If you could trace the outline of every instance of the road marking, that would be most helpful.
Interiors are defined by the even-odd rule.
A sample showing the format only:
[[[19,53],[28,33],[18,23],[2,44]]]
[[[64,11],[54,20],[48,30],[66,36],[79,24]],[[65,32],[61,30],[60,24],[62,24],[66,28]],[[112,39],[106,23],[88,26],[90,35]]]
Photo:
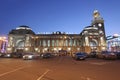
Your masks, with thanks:
[[[90,80],[92,80],[88,77],[85,79]]]
[[[1,77],[8,74],[19,70],[24,68],[26,67],[22,67],[15,69],[11,71],[0,74],[0,78]]]
[[[48,69],[36,80],[40,80],[51,70]]]
[[[81,79],[86,80],[91,80],[91,78],[83,76],[81,76]]]
[[[111,62],[92,62],[89,64],[100,65],[104,65],[109,63]]]
[[[60,56],[59,60],[58,61],[59,64],[63,59],[64,58]]]

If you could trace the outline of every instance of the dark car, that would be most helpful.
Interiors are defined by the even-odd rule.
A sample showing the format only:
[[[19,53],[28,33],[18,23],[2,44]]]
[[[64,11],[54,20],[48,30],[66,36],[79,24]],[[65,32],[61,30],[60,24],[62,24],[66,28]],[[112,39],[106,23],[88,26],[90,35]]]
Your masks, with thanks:
[[[120,52],[113,52],[116,54],[118,60],[119,58],[120,60]]]
[[[5,53],[0,53],[0,57],[4,57]]]
[[[67,51],[65,50],[59,50],[59,56],[66,56],[67,55]]]
[[[93,51],[89,53],[89,57],[92,58],[96,58],[97,52],[95,51]]]
[[[22,58],[23,54],[18,52],[13,52],[12,54],[11,52],[11,57],[16,58]]]
[[[39,55],[41,56],[39,57],[44,58],[51,58],[53,56],[52,53],[43,53]]]
[[[117,57],[115,53],[107,51],[103,52],[102,52],[96,56],[99,58],[106,59],[117,59]]]
[[[117,58],[116,54],[112,52],[108,52],[108,53],[104,55],[104,59],[117,59]]]
[[[79,53],[75,53],[73,57],[74,59],[79,60],[85,60],[87,56],[86,53],[82,52],[77,52]]]
[[[3,56],[6,58],[11,58],[12,57],[11,53],[7,53]]]
[[[96,53],[96,57],[100,59],[104,59],[105,54],[109,53],[107,51],[103,51],[101,52],[97,54]]]

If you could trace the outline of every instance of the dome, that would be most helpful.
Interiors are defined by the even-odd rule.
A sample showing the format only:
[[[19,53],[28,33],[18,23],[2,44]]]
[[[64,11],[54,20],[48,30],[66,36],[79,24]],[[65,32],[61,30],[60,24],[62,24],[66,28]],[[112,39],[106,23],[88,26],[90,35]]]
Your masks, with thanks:
[[[16,30],[23,29],[32,30],[29,26],[23,25],[18,27],[17,26]]]
[[[23,25],[16,28],[17,29],[13,29],[8,33],[11,34],[18,34],[22,35],[27,34],[33,34],[34,35],[35,34],[29,26]]]

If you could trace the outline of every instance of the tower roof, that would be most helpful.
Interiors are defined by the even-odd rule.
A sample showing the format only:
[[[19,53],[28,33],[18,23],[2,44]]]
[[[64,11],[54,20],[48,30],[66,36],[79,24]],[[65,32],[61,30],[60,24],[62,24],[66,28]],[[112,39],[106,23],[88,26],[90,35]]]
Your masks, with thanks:
[[[93,15],[94,18],[100,18],[100,14],[98,10],[94,10]]]
[[[96,9],[95,11],[94,9],[94,13],[98,13],[100,12]]]

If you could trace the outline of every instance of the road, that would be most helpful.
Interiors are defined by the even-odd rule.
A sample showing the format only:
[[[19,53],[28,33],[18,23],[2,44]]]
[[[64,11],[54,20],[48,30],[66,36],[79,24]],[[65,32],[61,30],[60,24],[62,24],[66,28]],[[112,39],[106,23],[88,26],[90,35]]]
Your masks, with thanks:
[[[73,59],[69,56],[62,56],[60,57],[56,57],[48,59],[44,59],[30,60],[17,59],[9,58],[0,58],[0,80],[120,80],[120,68],[119,70],[120,64],[120,60],[108,60],[94,59],[90,58],[83,61],[77,61]]]

